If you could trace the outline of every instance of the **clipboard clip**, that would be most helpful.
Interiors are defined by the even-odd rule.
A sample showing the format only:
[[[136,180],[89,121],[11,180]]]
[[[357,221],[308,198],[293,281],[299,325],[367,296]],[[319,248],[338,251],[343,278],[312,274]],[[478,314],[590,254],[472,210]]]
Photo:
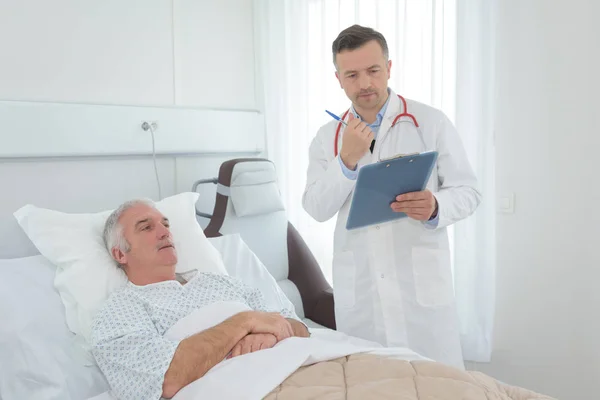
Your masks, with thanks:
[[[398,154],[394,156],[386,158],[381,159],[380,162],[385,162],[390,161],[396,159],[413,156],[421,154],[422,153],[416,152],[412,153],[404,154]]]

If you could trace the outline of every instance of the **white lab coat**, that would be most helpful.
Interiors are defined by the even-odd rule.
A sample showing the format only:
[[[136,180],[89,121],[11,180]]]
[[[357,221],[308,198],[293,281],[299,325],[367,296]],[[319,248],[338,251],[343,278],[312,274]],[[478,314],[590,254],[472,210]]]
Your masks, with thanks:
[[[332,121],[320,128],[310,147],[307,183],[303,197],[303,207],[317,221],[326,221],[338,214],[334,238],[333,277],[336,323],[337,329],[350,335],[378,342],[385,346],[408,347],[426,357],[464,369],[453,288],[447,227],[472,214],[480,203],[481,196],[476,188],[477,182],[456,129],[442,112],[426,105],[407,99],[408,111],[415,116],[421,128],[427,149],[439,151],[438,162],[426,187],[434,193],[439,205],[439,222],[437,227],[428,227],[425,223],[407,218],[374,226],[349,231],[345,228],[355,182],[344,175],[337,157],[334,157],[334,136],[338,121]],[[358,167],[377,161],[378,145],[393,146],[385,154],[404,154],[425,151],[413,124],[401,123],[390,129],[393,119],[402,111],[402,104],[396,94],[391,90],[389,103],[378,133],[373,155],[369,152],[360,160]],[[340,135],[339,150],[343,141],[343,129]]]

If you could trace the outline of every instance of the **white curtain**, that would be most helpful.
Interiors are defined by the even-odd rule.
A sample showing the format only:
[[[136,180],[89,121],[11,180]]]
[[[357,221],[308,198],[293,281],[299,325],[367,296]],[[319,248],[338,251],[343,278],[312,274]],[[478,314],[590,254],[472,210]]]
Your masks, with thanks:
[[[330,120],[324,109],[340,113],[347,109],[350,104],[335,78],[332,58],[331,45],[341,30],[355,23],[374,28],[387,38],[392,68],[389,86],[398,93],[441,109],[456,123],[457,113],[457,66],[457,4],[456,0],[255,0],[255,13],[257,64],[260,75],[259,89],[266,120],[268,157],[275,162],[284,201],[290,221],[296,226],[319,261],[327,278],[331,283],[331,272],[334,219],[320,224],[305,213],[301,204],[308,163],[308,148],[319,127]],[[457,261],[454,266],[457,278],[457,296],[465,301],[459,301],[466,343],[480,343],[468,333],[482,334],[478,318],[473,315],[479,312],[464,305],[478,293],[469,285],[476,284],[481,276],[474,267],[480,259],[474,260],[473,247],[484,233],[479,227],[489,228],[486,219],[486,225],[472,221],[458,228],[457,244],[454,244],[454,229],[451,229],[451,244],[460,254],[454,254]],[[468,131],[464,139],[474,141],[467,146],[473,163],[486,161],[480,155],[480,120],[475,125],[464,119],[462,123]],[[462,261],[467,263],[464,272]],[[479,171],[483,164],[476,164]]]
[[[454,230],[455,243],[454,276],[456,297],[461,324],[461,331],[464,359],[477,362],[490,362],[492,348],[492,338],[495,304],[495,274],[496,252],[495,223],[496,208],[495,177],[495,155],[493,127],[494,103],[495,6],[497,0],[457,0],[457,74],[456,81],[457,95],[455,123],[465,144],[471,162],[478,177],[483,198],[482,203],[474,216],[455,225]]]

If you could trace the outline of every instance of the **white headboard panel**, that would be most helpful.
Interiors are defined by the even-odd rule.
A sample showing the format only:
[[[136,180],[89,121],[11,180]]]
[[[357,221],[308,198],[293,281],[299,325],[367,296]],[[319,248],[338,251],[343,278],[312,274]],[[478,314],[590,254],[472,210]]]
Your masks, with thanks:
[[[141,129],[142,121],[155,121],[159,127],[155,132],[155,145],[157,154],[174,154],[259,153],[264,150],[264,118],[259,112],[239,110],[216,110],[175,107],[150,107],[29,102],[0,101],[0,135],[2,142],[0,149],[0,158],[130,155],[152,154],[152,134]]]

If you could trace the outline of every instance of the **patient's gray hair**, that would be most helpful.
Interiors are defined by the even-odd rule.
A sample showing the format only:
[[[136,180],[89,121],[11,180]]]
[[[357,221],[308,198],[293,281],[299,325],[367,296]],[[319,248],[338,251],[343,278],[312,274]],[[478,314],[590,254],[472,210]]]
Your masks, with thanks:
[[[112,258],[112,249],[117,247],[125,253],[130,251],[130,245],[125,238],[123,234],[123,227],[119,222],[120,219],[124,212],[133,207],[139,205],[146,205],[156,209],[155,203],[151,200],[147,199],[133,199],[122,204],[110,214],[106,221],[103,232],[103,237],[104,243]],[[119,267],[123,266],[117,263]]]

